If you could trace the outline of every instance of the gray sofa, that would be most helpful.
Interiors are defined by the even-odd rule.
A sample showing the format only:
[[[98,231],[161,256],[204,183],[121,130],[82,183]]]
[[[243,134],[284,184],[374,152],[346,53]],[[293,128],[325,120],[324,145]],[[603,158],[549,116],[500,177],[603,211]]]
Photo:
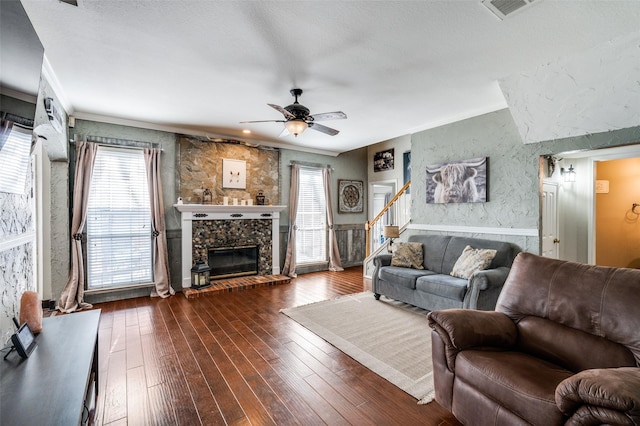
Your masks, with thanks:
[[[392,254],[377,255],[374,259],[375,269],[372,279],[372,290],[377,300],[381,295],[432,311],[453,308],[463,308],[483,310],[494,310],[499,295],[514,259],[521,250],[513,243],[473,238],[437,235],[411,235],[407,241],[423,243],[423,270],[391,265]],[[456,262],[467,245],[477,249],[497,249],[496,255],[487,269],[476,272],[468,279],[458,278],[450,275]]]

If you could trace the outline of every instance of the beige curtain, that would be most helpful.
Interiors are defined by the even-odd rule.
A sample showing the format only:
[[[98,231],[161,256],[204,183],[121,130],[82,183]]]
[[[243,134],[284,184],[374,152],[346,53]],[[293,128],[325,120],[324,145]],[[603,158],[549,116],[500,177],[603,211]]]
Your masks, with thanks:
[[[334,227],[334,221],[331,188],[331,169],[328,167],[323,170],[323,179],[326,202],[326,208],[327,222],[329,230],[329,271],[343,271],[339,250]]]
[[[292,277],[296,277],[296,250],[295,246],[296,240],[296,232],[297,228],[296,221],[298,205],[299,180],[300,166],[294,163],[291,167],[291,182],[289,202],[289,226],[288,241],[285,258],[285,261],[282,273],[285,275]]]
[[[83,301],[84,293],[84,270],[82,252],[82,233],[85,223],[91,178],[95,161],[98,145],[93,143],[80,141],[76,145],[76,160],[73,199],[73,211],[71,232],[72,238],[71,267],[68,281],[61,295],[56,308],[62,312],[69,313],[78,310],[91,308],[93,306]]]
[[[168,265],[168,256],[165,219],[165,213],[162,193],[161,170],[161,150],[146,148],[144,153],[150,200],[152,228],[153,230],[153,241],[152,245],[153,255],[153,264],[155,288],[150,297],[160,297],[165,298],[175,294],[170,282],[170,275]]]

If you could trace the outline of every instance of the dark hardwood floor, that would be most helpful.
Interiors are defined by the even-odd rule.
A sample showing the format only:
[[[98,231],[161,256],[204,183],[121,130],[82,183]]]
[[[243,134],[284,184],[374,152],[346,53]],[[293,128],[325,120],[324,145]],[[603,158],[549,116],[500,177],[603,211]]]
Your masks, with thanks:
[[[281,308],[302,305],[368,289],[370,285],[363,280],[361,266],[341,272],[324,272],[301,275],[289,284],[187,299],[181,293],[168,299],[140,298],[94,305],[102,310],[99,337],[100,372],[98,402],[95,415],[96,424],[115,425],[289,425],[293,424],[364,425],[457,425],[455,418],[435,402],[420,406],[413,398],[279,312]],[[425,322],[425,333],[430,332]]]

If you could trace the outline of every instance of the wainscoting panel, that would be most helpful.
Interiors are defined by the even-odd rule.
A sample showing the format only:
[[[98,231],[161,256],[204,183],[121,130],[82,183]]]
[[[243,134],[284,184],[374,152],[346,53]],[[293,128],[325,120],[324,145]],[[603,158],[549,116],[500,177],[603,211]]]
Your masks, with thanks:
[[[336,225],[336,236],[341,257],[342,264],[344,268],[363,264],[362,263],[366,252],[366,234],[364,224],[351,224],[347,225]]]

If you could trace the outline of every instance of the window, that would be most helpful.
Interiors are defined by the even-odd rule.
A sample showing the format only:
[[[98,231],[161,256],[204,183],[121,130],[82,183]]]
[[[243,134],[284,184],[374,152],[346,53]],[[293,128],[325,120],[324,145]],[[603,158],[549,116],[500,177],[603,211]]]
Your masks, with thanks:
[[[327,262],[327,248],[326,203],[322,168],[300,167],[298,209],[296,219],[297,228],[296,235],[296,254],[297,264]]]
[[[152,282],[152,237],[149,194],[143,152],[140,150],[104,147],[98,148],[90,187],[86,226],[87,236],[87,280],[89,289],[120,287]]]
[[[30,161],[30,154],[32,134],[31,130],[24,129],[14,124],[11,129],[9,134],[4,143],[0,140],[0,179],[0,192],[23,194],[25,193],[27,179]]]

